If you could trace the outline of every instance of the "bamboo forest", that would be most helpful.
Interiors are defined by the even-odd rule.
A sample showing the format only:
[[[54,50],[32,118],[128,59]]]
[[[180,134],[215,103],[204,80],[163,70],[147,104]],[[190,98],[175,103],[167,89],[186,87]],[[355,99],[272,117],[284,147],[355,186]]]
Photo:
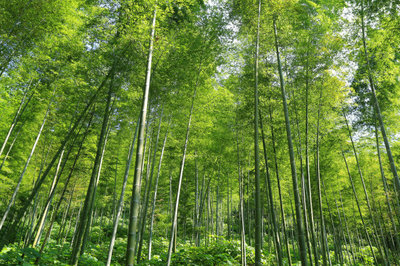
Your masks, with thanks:
[[[400,0],[0,0],[0,265],[328,265],[400,265]]]

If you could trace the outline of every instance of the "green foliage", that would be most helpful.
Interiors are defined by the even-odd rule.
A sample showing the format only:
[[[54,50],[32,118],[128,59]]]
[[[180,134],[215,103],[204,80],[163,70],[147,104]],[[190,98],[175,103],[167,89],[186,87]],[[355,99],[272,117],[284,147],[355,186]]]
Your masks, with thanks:
[[[158,13],[151,80],[146,157],[142,181],[141,199],[145,198],[145,181],[151,165],[147,166],[148,154],[153,154],[156,125],[163,107],[164,116],[161,126],[161,140],[168,129],[168,137],[161,169],[155,209],[152,259],[147,262],[148,223],[146,227],[142,265],[165,265],[171,225],[171,205],[175,197],[189,110],[194,88],[197,92],[189,140],[178,219],[178,248],[173,257],[173,265],[236,265],[240,263],[239,173],[244,181],[244,207],[246,241],[253,244],[254,212],[253,122],[254,118],[254,48],[258,6],[256,0],[178,0],[174,1],[88,0],[9,0],[0,2],[0,147],[6,138],[20,104],[27,107],[19,118],[0,158],[0,213],[2,218],[31,150],[49,103],[50,112],[43,131],[5,225],[11,225],[14,212],[24,206],[36,181],[43,173],[70,129],[85,108],[90,98],[98,92],[94,103],[86,112],[65,149],[72,147],[70,157],[65,159],[51,209],[61,200],[52,235],[40,259],[43,265],[67,265],[71,251],[70,246],[78,213],[86,193],[96,154],[99,135],[105,109],[106,89],[114,85],[108,140],[105,150],[94,205],[96,211],[86,250],[80,261],[80,265],[101,265],[105,262],[112,233],[116,203],[119,199],[129,148],[141,106],[152,14],[156,5]],[[336,257],[335,231],[341,232],[345,261],[351,262],[350,247],[343,244],[343,239],[353,242],[357,264],[368,265],[373,263],[342,155],[345,153],[368,233],[373,234],[372,214],[382,224],[383,232],[374,232],[383,239],[389,239],[400,226],[395,216],[394,225],[389,215],[398,214],[398,195],[393,188],[394,181],[381,136],[378,132],[383,171],[387,185],[387,198],[393,209],[390,213],[382,180],[375,141],[375,123],[368,72],[361,35],[361,2],[365,5],[364,15],[367,47],[371,71],[396,164],[400,163],[399,119],[400,95],[399,3],[394,0],[272,0],[262,1],[261,12],[259,71],[259,107],[264,127],[273,197],[279,223],[282,219],[276,175],[280,178],[283,208],[289,232],[295,234],[296,221],[292,212],[293,192],[275,50],[272,24],[276,21],[295,151],[299,182],[306,174],[305,140],[307,140],[311,180],[311,194],[315,222],[320,224],[316,177],[316,135],[319,122],[320,171],[326,192],[322,196],[322,211],[328,233],[328,242],[331,258]],[[24,225],[18,228],[17,237],[8,243],[8,234],[1,240],[4,229],[0,230],[0,245],[7,244],[0,254],[0,264],[33,264],[39,255],[37,249],[20,248],[35,207],[38,217],[48,196],[52,178],[56,175],[57,159],[29,208],[25,210]],[[124,266],[130,195],[135,158],[132,159],[122,217],[117,232],[112,264]],[[348,117],[367,191],[373,206],[370,214],[365,200],[363,187],[343,116],[343,110]],[[274,246],[269,243],[264,246],[263,264],[276,264]],[[204,200],[200,223],[195,229],[196,175],[198,179],[198,202]],[[249,244],[246,248],[248,265],[254,263],[254,249]],[[187,241],[200,231],[201,247],[196,247]],[[215,237],[216,202],[222,231]],[[265,227],[269,222],[270,205],[263,201]],[[291,236],[292,259],[297,260],[296,238]],[[58,199],[69,175],[71,179],[64,199]],[[308,135],[306,135],[306,87],[308,92]],[[391,247],[390,259],[397,263],[397,250]],[[267,167],[262,157],[261,171],[263,177]],[[154,162],[158,163],[161,147],[157,148]],[[73,163],[81,141],[80,157]],[[229,223],[231,240],[225,240]],[[384,261],[377,249],[379,264]],[[346,235],[345,220],[351,235]],[[273,130],[276,151],[272,147]],[[152,183],[150,198],[155,190]],[[67,228],[62,236],[57,233]],[[267,189],[263,181],[262,191]]]
[[[173,254],[171,263],[174,265],[240,265],[240,241],[228,241],[221,237],[216,237],[210,244],[197,247],[187,243],[182,243],[177,246],[177,252]],[[164,265],[166,261],[166,251],[168,247],[168,242],[164,241],[164,250],[161,254],[160,246],[155,239],[155,245],[154,254],[158,254],[153,256],[152,260],[143,262],[139,265]],[[248,262],[254,261],[254,248],[247,246],[247,258]]]

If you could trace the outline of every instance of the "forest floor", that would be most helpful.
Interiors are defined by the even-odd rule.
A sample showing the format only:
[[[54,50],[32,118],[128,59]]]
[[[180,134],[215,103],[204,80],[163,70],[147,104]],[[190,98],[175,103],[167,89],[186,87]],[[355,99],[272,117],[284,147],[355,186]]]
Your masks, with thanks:
[[[176,251],[172,257],[172,265],[241,265],[241,259],[240,240],[228,240],[221,236],[217,237],[210,235],[208,239],[203,239],[200,246],[196,247],[193,241],[189,240],[185,241],[179,239],[177,244]],[[65,240],[50,240],[44,250],[43,254],[39,253],[40,247],[34,248],[28,247],[23,249],[23,243],[15,243],[5,247],[0,253],[0,265],[69,265],[71,250],[70,241],[72,236],[72,232]],[[91,238],[85,252],[81,257],[79,261],[79,265],[106,265],[107,257],[109,246],[106,227],[101,230],[99,226],[93,226],[91,234]],[[169,241],[167,238],[158,236],[152,240],[152,251],[151,260],[148,259],[148,243],[146,240],[143,244],[142,261],[137,265],[166,265]],[[124,265],[126,254],[127,239],[120,233],[116,240],[111,265]],[[276,265],[276,258],[273,247],[272,238],[265,238],[262,260],[264,265]],[[373,265],[373,261],[372,257],[369,253],[369,248],[367,247],[357,247],[358,251],[356,254],[357,265]],[[246,261],[247,265],[254,265],[254,248],[246,244]],[[296,249],[291,246],[292,265],[300,265]],[[342,250],[345,255],[344,260],[350,262],[352,259],[344,246]],[[331,247],[331,252],[332,265],[341,265],[335,262],[335,258],[334,247]],[[288,258],[284,258],[284,265],[289,265],[287,259]]]

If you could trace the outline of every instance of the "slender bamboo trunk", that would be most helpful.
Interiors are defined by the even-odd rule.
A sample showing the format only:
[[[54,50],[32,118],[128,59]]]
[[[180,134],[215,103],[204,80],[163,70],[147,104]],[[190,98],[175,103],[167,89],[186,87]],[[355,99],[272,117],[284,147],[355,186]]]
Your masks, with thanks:
[[[342,212],[343,214],[343,219],[345,224],[347,235],[349,240],[350,250],[351,248],[351,253],[354,264],[354,265],[358,264],[356,262],[355,254],[355,251],[353,247],[353,240],[349,230],[349,228],[346,216],[344,209],[343,202],[341,194],[341,191],[339,191],[340,200]]]
[[[304,177],[303,163],[300,128],[299,127],[297,109],[295,100],[293,100],[296,118],[296,123],[298,139],[298,144],[297,151],[300,162],[300,172],[301,180],[300,184],[301,188],[301,202],[303,206],[302,211],[304,222],[305,237],[310,265],[313,265],[313,254],[314,256],[314,260],[317,260],[318,254],[317,246],[315,241],[314,218],[313,210],[312,205],[312,201],[309,200],[312,195],[311,186],[308,185],[311,183],[305,180],[309,180]],[[318,260],[315,265],[318,265]],[[294,92],[293,97],[294,99]]]
[[[250,199],[251,201],[252,196],[249,188],[250,184],[250,170],[248,170],[247,173],[246,191],[247,197],[247,203],[245,200],[246,206],[247,223],[248,233],[248,237],[249,245],[252,246],[252,239],[251,216]],[[250,169],[250,157],[249,155],[249,160],[248,169]]]
[[[381,222],[379,221],[381,220],[383,216],[380,207],[380,217],[378,217],[377,222],[378,220],[378,225],[379,231],[381,235],[382,240],[383,250],[385,255],[386,261],[386,265],[390,265],[389,254],[389,252],[386,241],[385,240],[385,235],[383,231]],[[373,192],[371,189],[372,206],[374,210],[376,210],[374,196]],[[376,236],[379,237],[379,236],[380,235]],[[371,184],[372,186],[372,181]],[[380,205],[380,202],[379,203]]]
[[[243,175],[240,163],[240,149],[238,135],[239,135],[237,121],[236,122],[236,135],[237,157],[238,176],[239,184],[239,201],[240,199],[239,208],[240,231],[241,241],[241,265],[243,266],[247,265],[246,258],[246,250],[245,229],[244,210],[244,206],[243,185]]]
[[[148,152],[143,161],[143,168],[145,160],[147,160],[146,167],[146,173],[145,177],[144,184],[145,189],[143,193],[143,198],[141,195],[141,198],[146,199],[149,192],[150,186],[149,188],[150,168],[150,164],[152,149],[152,132],[153,128],[150,128],[150,131],[148,135],[149,145]],[[138,261],[140,259],[139,258],[137,254],[137,249],[138,251],[139,244],[142,240],[142,233],[141,228],[145,217],[147,213],[145,213],[144,207],[145,204],[142,200],[141,203],[139,213],[138,230],[138,234],[135,249],[135,253]],[[141,179],[143,179],[144,171],[145,170],[142,170]],[[146,150],[146,139],[144,150]]]
[[[59,172],[63,158],[64,151],[63,151],[60,156],[59,160],[54,177],[51,186],[49,193],[49,196],[42,215],[41,214],[41,219],[38,225],[38,229],[32,245],[34,249],[40,240],[44,226],[52,200],[56,186],[56,184],[59,178]]]
[[[204,206],[207,198],[207,200],[208,200],[210,185],[212,179],[210,175],[210,177],[207,183],[207,188],[204,188],[205,180],[205,172],[203,176],[202,194],[203,195],[201,198],[199,210],[199,220],[200,220],[204,217],[202,217]],[[207,208],[207,224],[206,224],[208,227],[208,205]],[[200,241],[200,232],[199,234],[199,243]],[[206,232],[208,232],[208,228],[207,226],[207,231],[205,227]],[[204,194],[203,191],[203,187],[204,189]]]
[[[214,198],[213,190],[209,190],[210,204],[210,221],[211,235],[212,240],[213,240],[215,236],[214,229]]]
[[[94,215],[89,215],[92,213],[93,207],[95,204],[95,200],[97,189],[101,174],[105,151],[107,146],[108,138],[110,133],[111,127],[109,123],[109,118],[110,120],[111,113],[109,113],[108,114],[105,137],[104,138],[104,142],[102,145],[102,149],[98,167],[97,171],[96,180],[94,184],[92,195],[89,204],[89,213],[86,226],[85,225],[84,234],[82,239],[82,243],[80,251],[80,255],[84,254],[83,253],[86,248],[86,244],[88,241],[90,237],[90,235],[92,224],[95,220],[94,218],[92,222],[92,217],[98,217],[96,216],[99,213],[95,211]],[[109,110],[109,112],[113,109],[113,104],[112,106]],[[111,85],[112,87],[112,81],[111,83],[110,87]],[[97,211],[97,206],[96,209]]]
[[[128,156],[125,169],[124,178],[121,191],[120,196],[118,203],[114,220],[112,236],[111,237],[108,253],[106,265],[108,266],[111,264],[112,254],[119,223],[119,221],[123,207],[124,203],[124,198],[126,187],[127,182],[129,174],[131,163],[133,156],[134,147],[136,140],[140,123],[140,117],[139,115],[137,122],[135,131],[133,139],[129,148],[128,155]]]
[[[255,67],[255,84],[254,101],[255,105],[254,124],[254,142],[255,164],[255,265],[261,265],[262,236],[261,226],[262,222],[261,208],[261,195],[260,184],[259,161],[259,145],[258,141],[259,135],[259,124],[258,95],[258,60],[259,52],[260,26],[261,4],[261,0],[258,0],[258,12],[257,29],[256,44]],[[278,255],[280,250],[279,236],[276,245],[278,251]],[[281,261],[281,255],[278,260],[280,264]],[[263,154],[266,154],[265,149]]]
[[[378,128],[376,122],[376,118],[374,122],[375,132],[376,146],[377,150],[377,154],[379,162],[381,177],[385,194],[385,197],[388,210],[387,212],[391,222],[394,234],[395,249],[399,249],[400,247],[400,243],[397,230],[396,223],[393,217],[393,213],[388,193],[388,188],[385,175],[384,172],[382,163],[380,149],[379,145],[379,141]]]
[[[48,115],[51,107],[52,99],[48,105],[47,110],[44,117],[40,128],[34,143],[31,150],[30,154],[28,157],[20,176],[9,203],[3,215],[2,219],[0,223],[0,232],[2,228],[10,210],[15,200],[20,187],[20,185],[27,169],[35,151],[37,145],[41,136],[44,126],[47,120]]]
[[[197,154],[195,151],[195,206],[193,222],[193,232],[195,241],[195,245],[198,247],[199,246],[197,230],[199,221],[198,222],[199,216],[199,184],[198,167],[197,158]]]
[[[28,98],[26,104],[25,101],[26,97],[29,91],[28,89],[24,94],[24,95],[17,110],[15,114],[12,122],[6,136],[0,149],[0,158],[6,146],[9,138],[13,132],[16,124],[19,122],[21,116],[24,112],[34,94],[34,91]]]
[[[210,232],[209,232],[211,216],[210,218],[210,188],[208,187],[206,192],[207,196],[207,219],[205,230],[206,231],[205,234],[206,234],[205,245],[207,246],[209,242],[209,238]]]
[[[334,198],[335,202],[335,204],[338,215],[340,229],[339,234],[339,238],[341,233],[345,245],[345,249],[347,252],[352,257],[353,261],[354,265],[355,264],[354,251],[353,253],[352,247],[349,242],[349,244],[348,245],[346,238],[344,230],[348,231],[347,232],[348,237],[349,235],[348,229],[347,225],[347,222],[345,222],[345,226],[343,226],[341,215],[338,204],[336,198]],[[351,250],[349,253],[348,246],[350,246],[350,250]],[[344,262],[344,257],[342,254],[342,258]],[[350,243],[350,238],[349,241]],[[346,261],[349,262],[351,261]],[[341,264],[343,264],[342,262]]]
[[[283,262],[281,246],[278,227],[277,222],[274,205],[271,184],[270,176],[269,172],[268,159],[265,140],[263,125],[261,115],[260,116],[260,124],[262,136],[262,140],[264,156],[265,161],[266,173],[266,186],[268,190],[269,203],[269,207],[271,216],[271,220],[272,222],[275,247],[277,254],[277,260],[279,265],[283,265]]]
[[[354,197],[355,195],[356,202],[361,220],[363,225],[364,230],[367,237],[368,243],[372,254],[375,262],[376,263],[378,264],[378,262],[375,255],[369,234],[366,227],[362,213],[360,207],[358,198],[356,192],[352,177],[351,176],[349,168],[347,163],[346,158],[343,152],[342,151],[342,156],[343,156],[346,167],[349,177],[352,186]]]
[[[189,136],[191,122],[195,98],[197,89],[195,87],[194,93],[192,99],[192,103],[189,116],[186,133],[186,137],[183,152],[178,183],[176,198],[174,212],[173,220],[172,221],[171,236],[169,245],[168,254],[167,264],[168,266],[171,264],[171,260],[173,245],[175,234],[175,229],[177,225],[177,219],[179,203],[181,189],[182,183],[183,172],[185,163],[187,147]]]
[[[169,179],[169,202],[168,206],[169,212],[169,218],[171,222],[172,220],[173,203],[172,200],[172,170],[170,170]]]
[[[299,251],[296,252],[295,245],[295,239],[297,236],[297,229],[295,225],[295,216],[293,208],[293,204],[291,198],[289,198],[290,202],[291,213],[291,224],[290,222],[291,230],[291,244],[293,248],[293,253],[297,260],[298,257],[299,259]]]
[[[98,140],[97,147],[96,155],[92,171],[89,185],[87,191],[83,207],[82,212],[79,218],[79,222],[77,230],[77,234],[74,239],[72,251],[70,259],[70,263],[73,265],[78,265],[79,256],[84,252],[87,235],[90,225],[88,222],[88,220],[90,224],[90,217],[92,214],[93,208],[93,204],[95,192],[95,188],[100,167],[100,163],[105,147],[105,140],[107,133],[107,127],[110,115],[110,109],[111,101],[113,90],[114,72],[113,71],[109,87],[106,104],[100,135]]]
[[[31,220],[30,227],[28,231],[27,235],[24,242],[24,248],[26,248],[29,244],[31,241],[32,234],[34,229],[34,225],[36,221],[36,212],[38,204],[38,194],[36,194],[34,201],[33,210]],[[51,147],[51,142],[48,148],[46,153],[45,151],[46,145],[44,145],[43,152],[44,153],[45,153],[44,159],[43,157],[42,160],[38,176],[36,180],[33,180],[33,188],[40,177],[43,169],[47,160]]]
[[[227,222],[227,239],[230,240],[231,238],[231,216],[231,192],[229,180],[230,179],[228,176],[227,181],[227,200],[226,198],[227,216],[226,218]]]
[[[76,140],[76,136],[72,141],[70,146],[67,151],[66,156],[64,156],[64,149],[62,152],[59,159],[53,180],[44,208],[41,213],[40,217],[40,221],[36,224],[35,228],[33,231],[37,233],[33,242],[32,246],[35,247],[40,240],[46,220],[51,203],[56,191],[57,186],[61,176],[63,172],[67,161],[72,150],[74,144]]]
[[[241,212],[240,210],[241,224],[241,249],[242,265],[247,265],[246,259],[246,244],[245,235],[246,237],[245,230],[244,211],[244,206],[243,179],[243,173],[239,174],[239,180],[240,186],[239,184],[240,196],[240,206]]]
[[[366,63],[368,75],[370,86],[372,92],[372,96],[373,102],[380,126],[382,136],[384,140],[386,150],[390,164],[394,180],[398,191],[400,191],[400,180],[397,171],[393,156],[391,150],[390,144],[387,135],[382,116],[378,100],[376,94],[376,87],[374,82],[371,68],[369,58],[367,46],[366,41],[365,24],[364,13],[364,0],[361,0],[361,19],[362,39],[364,52],[364,56]],[[398,194],[397,197],[400,198],[400,194]]]
[[[32,214],[30,220],[30,225],[25,238],[24,241],[24,248],[26,248],[30,242],[32,234],[34,223],[35,225],[36,218],[36,214],[38,203],[38,195],[36,195],[32,209]]]
[[[153,51],[153,45],[155,33],[156,19],[157,9],[155,5],[153,16],[150,36],[148,56],[147,65],[145,86],[143,96],[141,114],[141,118],[140,122],[138,140],[136,158],[136,167],[134,175],[134,182],[132,192],[132,198],[131,202],[129,223],[128,234],[127,253],[126,258],[126,265],[129,266],[133,265],[135,260],[135,249],[137,238],[137,225],[139,209],[140,199],[140,188],[141,190],[140,174],[142,171],[143,143],[145,135],[144,131],[146,122],[148,101],[149,99],[149,91],[150,87],[151,71]]]
[[[331,225],[333,234],[335,249],[335,258],[336,262],[340,261],[342,265],[343,263],[343,253],[342,253],[340,236],[337,232],[337,229],[334,223],[332,212],[330,206],[328,199],[324,182],[325,181],[321,178],[322,189],[323,189],[325,200],[328,210]],[[328,258],[330,265],[332,265],[332,263],[329,256],[330,256],[329,250],[328,248],[327,252]],[[329,248],[328,243],[325,245]]]
[[[116,156],[115,171],[114,179],[113,196],[112,214],[112,220],[115,220],[117,209],[117,190],[117,185],[118,167],[118,155]],[[111,223],[111,218],[110,221]]]
[[[141,235],[137,254],[137,263],[140,263],[141,257],[142,248],[143,244],[144,234],[146,222],[147,211],[149,202],[151,189],[154,170],[156,156],[158,148],[159,137],[161,129],[161,125],[163,114],[163,106],[161,112],[160,116],[158,129],[153,154],[151,166],[147,192],[143,212],[143,217],[141,225],[140,234]]]
[[[167,140],[169,128],[168,127],[166,131],[162,149],[161,152],[159,161],[157,175],[155,183],[154,193],[152,206],[151,219],[149,233],[148,253],[148,260],[151,260],[152,244],[152,239],[153,229],[155,210],[157,196],[158,184],[161,171],[162,161],[165,148]]]
[[[309,51],[307,50],[306,75],[305,83],[306,93],[305,105],[306,109],[305,120],[305,145],[306,167],[306,175],[305,194],[306,198],[305,202],[306,206],[306,212],[309,219],[305,218],[305,226],[310,226],[311,241],[314,257],[314,261],[316,266],[320,265],[319,264],[319,256],[316,241],[315,230],[314,226],[315,226],[314,218],[312,197],[311,180],[310,168],[309,155],[309,105],[308,101],[309,97]],[[312,259],[310,253],[310,261],[312,265]],[[308,232],[306,237],[310,234]],[[306,228],[307,232],[309,230]]]
[[[362,182],[363,189],[368,209],[371,219],[371,220],[374,230],[372,234],[374,240],[382,257],[384,257],[384,256],[380,242],[377,236],[378,231],[377,228],[375,220],[370,203],[369,198],[364,179],[359,161],[358,156],[353,139],[346,115],[343,112],[343,114],[346,124],[348,131],[349,137],[351,141],[353,151],[356,161],[358,171],[360,178]]]
[[[202,180],[202,185],[200,191],[200,203],[197,220],[198,222],[197,226],[198,230],[197,229],[195,238],[198,244],[197,246],[200,246],[201,239],[200,234],[201,236],[201,232],[199,228],[202,224],[204,224],[203,212],[206,195],[205,190],[206,192],[205,183],[205,179],[206,173],[204,172]],[[209,182],[211,179],[210,177]],[[208,184],[209,186],[209,183]]]
[[[75,222],[74,231],[72,235],[72,238],[70,243],[70,247],[72,248],[76,234],[77,229],[79,220],[81,213],[83,205],[83,201],[82,200],[78,211],[78,212],[76,216]],[[69,232],[67,232],[67,233],[64,240],[65,242],[65,238],[66,239]]]
[[[217,181],[217,187],[215,193],[216,202],[215,217],[215,236],[218,237],[219,235],[219,202],[219,183],[220,171],[219,169],[217,176],[218,176]]]
[[[60,207],[69,182],[69,180],[67,180],[62,193],[59,200],[57,205],[55,209],[54,210],[54,214],[52,218],[48,229],[45,237],[42,243],[39,253],[41,255],[43,252],[46,244],[50,236],[54,223],[56,219],[56,215],[59,208]],[[66,212],[67,213],[71,204],[73,194],[75,189],[75,184],[74,186],[71,193],[70,200],[69,200]],[[40,256],[35,260],[35,264],[38,264],[40,260],[41,256]]]
[[[174,214],[172,222],[171,235],[169,246],[168,253],[167,265],[169,266],[171,263],[171,259],[173,246],[173,242],[176,242],[176,235],[177,221],[179,202],[182,183],[183,173],[185,163],[187,148],[189,137],[191,122],[194,106],[199,78],[201,71],[201,63],[200,61],[199,69],[196,82],[195,84],[195,88],[193,93],[191,106],[186,132],[185,144],[184,145],[182,158],[179,175],[177,191],[175,205]]]
[[[61,213],[62,213],[60,226],[59,229],[56,239],[57,239],[57,243],[58,245],[61,238],[60,235],[62,234],[65,229],[65,227],[67,220],[67,216],[69,212],[70,204],[70,200],[72,203],[72,197],[70,196],[68,201],[67,208],[60,212]],[[60,202],[60,201],[61,200],[57,201]],[[60,199],[62,199],[61,197]]]
[[[73,217],[75,217],[77,212],[77,210],[75,209],[71,211],[71,215],[69,217],[68,221],[68,225],[66,224],[65,226],[66,230],[61,233],[63,234],[60,234],[61,246],[64,246],[65,241],[71,229],[73,221]]]
[[[323,265],[326,266],[328,261],[331,266],[331,262],[329,254],[329,249],[327,244],[327,240],[325,224],[323,212],[322,202],[321,183],[320,163],[319,146],[320,126],[321,106],[322,92],[322,88],[321,86],[318,108],[317,128],[316,141],[316,169],[318,197],[318,204],[320,216],[320,225],[322,236],[322,253]]]
[[[15,143],[15,142],[17,139],[25,123],[25,119],[22,124],[19,128],[12,141],[8,149],[6,154],[3,159],[2,164],[0,166],[0,170],[1,170],[9,156],[10,153]]]
[[[91,125],[94,113],[93,113],[89,121],[81,141],[77,152],[73,163],[64,185],[64,187],[57,205],[55,209],[56,214],[60,207],[65,194],[74,171],[82,150],[84,142],[88,134],[89,129]],[[43,251],[51,232],[56,217],[53,218],[51,222],[48,230],[44,240],[43,241],[41,248],[39,253],[42,254]],[[73,192],[74,194],[75,187],[75,183],[71,193],[71,194],[67,209],[65,213],[65,217],[67,215],[71,204],[72,198]],[[62,235],[64,230],[63,225],[62,225],[60,229],[59,239]],[[40,258],[39,256],[36,261],[36,265],[39,262]],[[71,144],[71,148],[72,150],[72,146]],[[64,224],[64,220],[63,222],[62,224]]]
[[[296,212],[296,219],[298,235],[298,243],[300,251],[300,257],[302,265],[308,265],[307,256],[306,245],[304,237],[304,233],[302,225],[301,208],[300,204],[301,204],[298,187],[297,178],[295,159],[292,140],[288,110],[286,99],[286,94],[284,86],[284,82],[281,65],[280,58],[279,48],[277,34],[276,19],[274,18],[273,22],[275,42],[276,54],[277,52],[278,67],[283,104],[284,113],[285,113],[286,128],[291,168],[293,187],[294,196]]]
[[[65,211],[63,216],[61,226],[60,224],[60,229],[59,233],[57,237],[57,244],[59,244],[61,239],[63,238],[67,225],[67,217],[70,212],[72,200],[75,191],[76,183],[75,181],[72,192],[70,193],[70,197],[68,203],[67,209]],[[73,217],[73,213],[69,216],[72,217]]]
[[[317,256],[318,255],[315,243],[314,220],[313,216],[312,201],[310,201],[310,197],[312,196],[310,182],[306,182],[304,174],[303,165],[302,146],[300,129],[299,124],[298,108],[296,102],[294,90],[292,90],[293,103],[295,116],[295,123],[297,131],[297,136],[298,140],[297,151],[300,162],[301,188],[301,198],[303,206],[303,213],[305,236],[305,240],[307,245],[307,249],[310,262],[310,265],[313,265],[313,254]],[[308,56],[307,54],[306,77],[306,95],[308,95]],[[306,107],[306,121],[308,118],[308,107]],[[306,138],[308,138],[308,128],[306,124]],[[286,66],[286,76],[290,77]],[[308,101],[306,98],[306,106],[308,106]],[[310,221],[313,221],[311,226]],[[316,264],[320,263],[317,260]],[[309,245],[311,240],[311,246]],[[308,142],[307,147],[308,149]],[[308,153],[305,154],[308,155]]]
[[[270,127],[272,140],[272,144],[274,156],[275,171],[276,175],[278,190],[280,206],[281,216],[282,214],[282,221],[281,219],[282,224],[283,232],[285,239],[286,250],[288,259],[288,262],[289,266],[293,265],[292,264],[288,237],[287,232],[285,218],[285,214],[283,206],[283,202],[281,189],[279,173],[278,165],[277,154],[275,143],[275,137],[273,123],[272,110],[273,109],[269,108],[270,122]]]

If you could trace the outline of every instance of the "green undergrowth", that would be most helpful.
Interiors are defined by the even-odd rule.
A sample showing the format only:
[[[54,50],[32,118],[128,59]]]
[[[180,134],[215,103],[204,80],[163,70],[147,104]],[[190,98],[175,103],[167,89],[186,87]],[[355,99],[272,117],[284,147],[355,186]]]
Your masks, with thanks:
[[[240,240],[227,240],[222,237],[218,237],[210,236],[206,242],[202,241],[201,245],[197,248],[191,241],[178,241],[176,251],[172,256],[172,260],[171,265],[241,265],[241,259]],[[35,261],[40,258],[39,265],[68,265],[71,252],[70,243],[66,242],[62,245],[51,239],[40,256],[38,249],[30,248],[23,248],[17,243],[6,246],[0,253],[0,265],[35,265]],[[153,240],[152,247],[152,256],[150,260],[147,259],[148,253],[148,243],[144,241],[140,265],[166,265],[169,242],[166,238],[158,237]],[[109,243],[103,239],[102,244],[89,242],[86,251],[80,259],[79,265],[85,266],[89,266],[105,265],[107,258]],[[118,237],[115,242],[114,250],[112,260],[112,265],[124,265],[127,243],[126,238]],[[276,256],[270,240],[266,239],[262,256],[262,263],[265,265],[276,265]],[[360,247],[354,256],[357,261],[357,265],[374,265],[373,260],[368,247]],[[246,244],[246,257],[247,265],[254,265],[254,248]],[[292,261],[292,265],[300,265],[299,261],[295,259],[299,255],[296,250],[291,247]],[[331,249],[330,255],[333,265],[340,265],[334,261],[335,255]],[[344,247],[345,260],[352,260]],[[289,265],[285,254],[283,264]]]
[[[172,256],[172,265],[240,265],[241,259],[240,242],[236,240],[230,241],[221,238],[212,238],[205,246],[203,242],[200,248],[189,242],[178,242],[176,251]],[[22,248],[17,244],[12,244],[5,247],[0,253],[0,265],[34,265],[36,260],[40,257],[39,265],[68,265],[69,257],[71,253],[70,243],[58,244],[54,241],[50,241],[47,245],[42,255],[40,255],[38,249],[30,248]],[[165,265],[167,260],[167,254],[169,242],[164,238],[158,238],[153,241],[152,250],[152,256],[151,260],[147,260],[148,248],[148,243],[144,242],[140,265]],[[108,248],[108,242],[101,244],[97,244],[89,243],[83,256],[80,258],[79,265],[104,265],[107,258]],[[126,252],[126,238],[116,238],[112,260],[112,265],[124,265],[124,261]],[[254,248],[246,245],[246,258],[249,265],[254,264]],[[272,255],[263,254],[262,260],[264,264],[269,264],[276,258]]]

